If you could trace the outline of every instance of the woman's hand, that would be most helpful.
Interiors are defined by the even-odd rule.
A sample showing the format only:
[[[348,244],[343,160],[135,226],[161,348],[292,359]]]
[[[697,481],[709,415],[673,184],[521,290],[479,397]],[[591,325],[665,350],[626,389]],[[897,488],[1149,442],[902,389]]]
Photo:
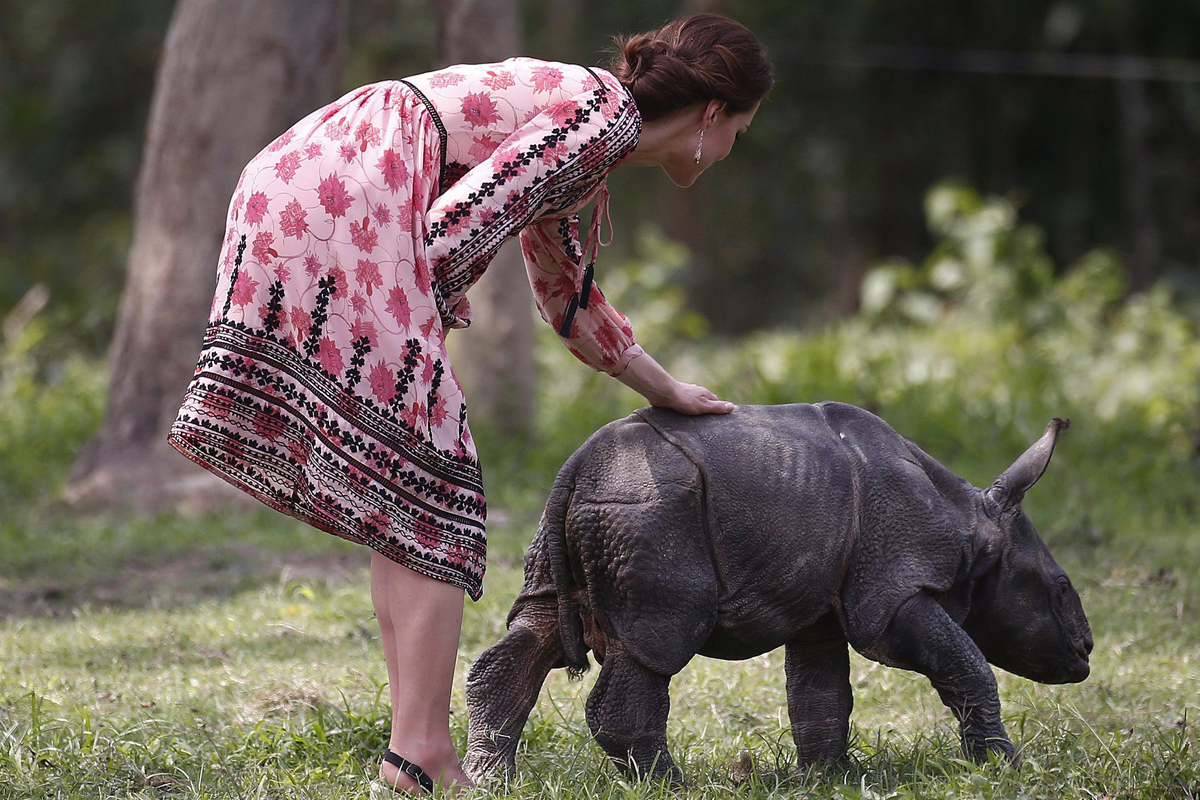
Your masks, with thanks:
[[[713,414],[727,414],[735,408],[734,404],[719,399],[713,392],[702,386],[680,382],[674,378],[648,354],[642,353],[633,359],[618,380],[643,395],[652,406],[671,409],[688,415]]]
[[[681,413],[693,415],[708,414],[725,414],[731,412],[735,407],[733,403],[720,400],[713,392],[702,386],[677,381],[675,396],[668,398],[648,398],[653,406],[673,409]]]

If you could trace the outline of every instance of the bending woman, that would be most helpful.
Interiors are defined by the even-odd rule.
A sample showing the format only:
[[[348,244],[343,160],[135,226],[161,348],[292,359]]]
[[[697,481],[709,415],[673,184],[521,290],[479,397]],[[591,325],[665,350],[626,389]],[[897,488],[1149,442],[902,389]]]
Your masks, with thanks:
[[[466,296],[505,239],[518,233],[538,309],[577,357],[641,393],[652,404],[690,414],[725,413],[733,408],[705,388],[677,381],[636,344],[629,321],[607,302],[592,277],[601,220],[607,209],[606,175],[618,165],[661,166],[675,183],[688,187],[711,164],[724,158],[772,85],[771,68],[759,43],[743,26],[720,16],[697,15],[622,41],[611,71],[517,57],[500,63],[456,67],[361,87],[299,121],[246,165],[232,197],[212,310],[197,368],[168,439],[181,453],[269,505],[329,533],[372,547],[371,590],[387,663],[393,712],[391,735],[379,774],[393,788],[416,791],[438,782],[468,786],[448,731],[449,705],[465,592],[476,601],[481,595],[485,556],[485,497],[461,388],[446,355],[445,333],[472,320]],[[594,200],[597,207],[581,246],[578,211]]]

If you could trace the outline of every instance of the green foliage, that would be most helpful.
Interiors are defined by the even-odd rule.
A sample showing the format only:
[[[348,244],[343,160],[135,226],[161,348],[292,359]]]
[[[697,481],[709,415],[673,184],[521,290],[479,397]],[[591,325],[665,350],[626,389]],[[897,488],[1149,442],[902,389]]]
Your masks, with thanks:
[[[0,316],[4,315],[38,281],[49,286],[57,327],[77,345],[99,354],[109,337],[118,302],[129,241],[132,193],[158,57],[173,5],[172,0],[49,0],[30,3],[0,3],[0,240]]]
[[[926,206],[936,245],[924,263],[884,262],[865,276],[862,313],[816,332],[770,331],[727,342],[692,337],[678,285],[684,263],[679,254],[647,239],[642,257],[604,279],[608,296],[630,315],[642,344],[680,378],[700,382],[735,403],[778,403],[838,400],[867,407],[963,476],[985,486],[1039,435],[1051,416],[1070,417],[1075,422],[1046,481],[1060,489],[1031,494],[1030,504],[1047,509],[1044,525],[1086,543],[1098,537],[1127,537],[1149,523],[1178,525],[1191,517],[1197,476],[1193,457],[1200,402],[1200,348],[1194,313],[1163,284],[1127,297],[1120,263],[1110,251],[1094,251],[1057,276],[1037,227],[1021,221],[1013,203],[949,184],[931,190]],[[640,406],[640,398],[617,384],[572,366],[550,334],[538,354],[545,371],[555,376],[540,389],[542,446],[526,476],[534,486],[549,487],[552,472],[598,425]]]
[[[972,371],[988,379],[976,387],[1010,394],[1017,389],[1046,405],[1055,404],[1104,425],[1119,424],[1159,438],[1176,459],[1187,457],[1195,424],[1200,382],[1200,340],[1196,337],[1195,309],[1187,309],[1164,283],[1126,298],[1121,264],[1111,251],[1092,251],[1057,279],[1036,227],[1019,221],[1013,204],[995,197],[984,200],[970,190],[941,185],[930,192],[928,205],[931,227],[942,239],[922,266],[887,264],[869,273],[864,282],[863,320],[868,338],[896,328],[907,329],[914,357],[924,348],[953,348],[953,338],[986,340],[962,343],[967,349],[954,355]],[[1003,395],[990,401],[997,407],[1007,399]],[[983,347],[973,359],[969,350]],[[904,353],[892,361],[905,363]]]
[[[1126,54],[1158,59],[1193,58],[1200,45],[1200,5],[1184,0],[1145,3],[1017,2],[799,3],[777,0],[727,0],[720,8],[758,33],[776,65],[778,82],[747,136],[683,198],[654,170],[618,170],[612,178],[619,231],[648,218],[663,220],[672,236],[686,238],[697,259],[687,275],[691,300],[723,332],[755,330],[766,324],[799,324],[817,309],[844,307],[857,279],[841,280],[844,266],[883,252],[917,258],[926,248],[919,199],[930,183],[952,174],[993,191],[1022,193],[1058,260],[1073,260],[1097,242],[1129,251],[1136,227],[1154,224],[1162,255],[1144,267],[1150,277],[1174,270],[1196,277],[1200,160],[1193,157],[1200,124],[1200,83],[1149,81],[1122,87],[1115,80],[964,72],[953,52],[1004,50],[1019,64],[1038,66],[1035,54]],[[37,280],[48,284],[61,328],[95,354],[103,351],[115,316],[128,245],[132,193],[154,78],[174,0],[39,0],[0,3],[0,241],[0,316]],[[426,71],[436,64],[434,6],[423,0],[352,0],[342,88]],[[680,13],[679,2],[646,0],[636,3],[521,3],[524,54],[589,64],[603,60],[612,35],[654,27]],[[1145,210],[1129,211],[1138,159],[1144,157],[1150,185]],[[942,61],[947,70],[896,68],[908,59]],[[1146,126],[1142,142],[1128,141],[1140,118]],[[1125,91],[1140,86],[1140,101]]]
[[[980,484],[992,480],[1057,414],[1075,419],[1043,483],[1030,496],[1031,514],[1080,589],[1096,635],[1092,678],[1079,686],[1047,687],[999,674],[1005,721],[1024,758],[1021,771],[962,762],[952,720],[923,678],[852,658],[856,703],[848,766],[796,777],[786,715],[781,652],[735,663],[696,659],[672,684],[671,748],[695,786],[681,793],[620,778],[587,733],[583,709],[596,669],[580,683],[552,673],[526,726],[512,798],[833,797],[843,798],[1086,797],[1182,798],[1199,796],[1195,695],[1198,636],[1193,444],[1200,382],[1194,317],[1164,285],[1126,296],[1119,263],[1100,250],[1059,273],[1010,203],[943,186],[928,201],[938,246],[922,264],[885,263],[867,276],[873,299],[858,316],[809,333],[781,329],[736,341],[714,340],[684,301],[685,251],[653,234],[641,237],[638,258],[600,271],[605,294],[632,317],[641,343],[683,378],[699,381],[738,403],[843,399],[875,410],[943,462]],[[76,449],[98,425],[104,390],[101,366],[60,351],[50,317],[36,317],[0,354],[0,674],[0,798],[316,798],[363,795],[388,733],[385,675],[360,549],[267,511],[181,519],[72,518],[54,511],[54,498]],[[465,744],[464,677],[469,664],[503,632],[506,611],[521,584],[520,556],[558,465],[597,427],[643,403],[633,392],[577,363],[546,325],[538,350],[541,380],[538,439],[524,454],[483,453],[492,518],[485,597],[466,607],[451,729],[459,748]],[[304,578],[278,572],[282,552],[295,565],[325,568]],[[733,768],[743,750],[753,759],[749,771]],[[66,618],[26,615],[66,609]]]
[[[80,355],[62,355],[52,360],[46,358],[49,320],[38,317],[26,325],[14,342],[0,342],[0,508],[12,509],[20,504],[55,495],[64,483],[68,469],[78,450],[95,431],[102,416],[106,374],[99,364]]]

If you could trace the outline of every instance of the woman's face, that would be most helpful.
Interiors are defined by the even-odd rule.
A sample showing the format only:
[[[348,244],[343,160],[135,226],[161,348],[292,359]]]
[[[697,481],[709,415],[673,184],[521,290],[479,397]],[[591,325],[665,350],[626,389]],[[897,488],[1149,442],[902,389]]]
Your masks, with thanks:
[[[730,152],[736,139],[748,129],[758,109],[759,104],[746,111],[734,114],[726,113],[723,103],[712,101],[706,105],[699,108],[701,113],[694,117],[696,124],[688,126],[679,138],[675,157],[663,164],[663,168],[674,183],[682,187],[688,187],[713,163],[723,160]],[[695,162],[695,152],[700,140],[700,130],[704,130],[700,162]]]

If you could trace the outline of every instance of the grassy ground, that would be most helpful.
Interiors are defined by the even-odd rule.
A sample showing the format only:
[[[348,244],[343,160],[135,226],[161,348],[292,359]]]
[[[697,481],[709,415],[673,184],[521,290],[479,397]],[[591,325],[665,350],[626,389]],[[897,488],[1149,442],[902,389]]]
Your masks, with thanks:
[[[1000,674],[1004,719],[1025,760],[1021,770],[962,762],[953,723],[924,678],[853,660],[856,706],[849,768],[795,779],[780,652],[736,664],[697,659],[672,682],[671,748],[694,787],[680,797],[1200,798],[1200,517],[1196,423],[1200,397],[1200,311],[1168,284],[1127,295],[1121,266],[1101,251],[1054,270],[1037,234],[1006,200],[941,186],[927,205],[937,245],[923,265],[889,262],[867,276],[863,313],[819,331],[765,331],[738,341],[710,340],[686,301],[685,252],[651,235],[640,247],[644,256],[606,271],[605,294],[638,322],[639,341],[675,373],[739,403],[837,399],[872,409],[960,475],[985,486],[1038,436],[1052,416],[1071,417],[1075,425],[1025,506],[1080,591],[1096,636],[1092,676],[1080,686],[1048,687]],[[267,511],[182,519],[74,518],[54,509],[75,455],[101,423],[106,371],[54,338],[54,324],[36,318],[15,341],[0,343],[0,798],[362,798],[388,735],[385,670],[367,588],[368,552]],[[453,707],[454,734],[465,743],[463,679],[471,662],[498,637],[521,580],[520,556],[557,467],[593,430],[642,402],[625,388],[576,364],[547,326],[539,342],[539,411],[535,435],[521,447],[501,446],[475,425],[489,474],[489,569],[483,602],[468,605]],[[588,737],[582,709],[595,669],[580,683],[552,674],[525,730],[513,798],[658,798],[665,789],[623,781]]]
[[[40,532],[14,544],[15,530],[7,530],[0,579],[5,618],[0,626],[0,798],[286,798],[363,797],[387,737],[386,676],[367,590],[366,551],[265,512],[226,518],[151,521],[50,519]],[[1092,676],[1082,685],[1050,688],[1000,674],[1005,721],[1025,760],[1019,772],[996,764],[976,768],[961,761],[952,721],[924,679],[855,658],[852,760],[849,770],[795,779],[780,652],[736,664],[697,658],[672,684],[671,747],[693,785],[682,797],[977,797],[1200,798],[1200,626],[1194,597],[1200,578],[1193,548],[1166,548],[1125,557],[1109,549],[1068,548],[1060,557],[1079,587],[1096,634]],[[656,798],[666,789],[622,780],[587,735],[582,708],[595,668],[580,683],[552,673],[526,728],[513,798]],[[536,520],[527,512],[496,520],[484,601],[468,605],[454,702],[454,736],[465,743],[463,679],[472,660],[501,634],[505,613],[521,582],[519,556]]]

